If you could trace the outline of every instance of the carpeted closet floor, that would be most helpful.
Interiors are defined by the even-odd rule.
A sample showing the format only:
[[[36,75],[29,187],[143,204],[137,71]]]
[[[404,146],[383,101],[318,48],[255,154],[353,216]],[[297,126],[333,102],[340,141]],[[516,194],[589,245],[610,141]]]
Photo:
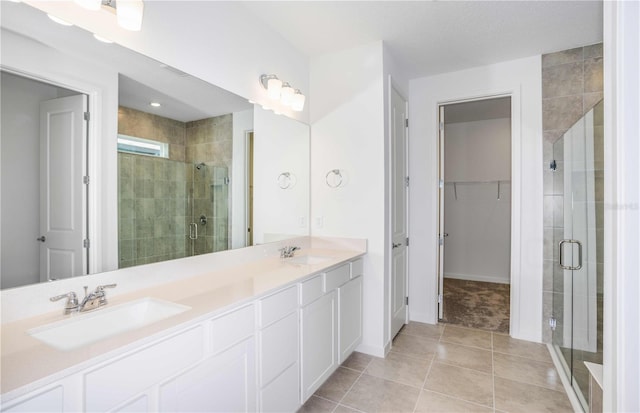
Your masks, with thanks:
[[[510,284],[502,284],[444,278],[444,297],[443,322],[457,325],[505,333],[509,333],[510,301]]]

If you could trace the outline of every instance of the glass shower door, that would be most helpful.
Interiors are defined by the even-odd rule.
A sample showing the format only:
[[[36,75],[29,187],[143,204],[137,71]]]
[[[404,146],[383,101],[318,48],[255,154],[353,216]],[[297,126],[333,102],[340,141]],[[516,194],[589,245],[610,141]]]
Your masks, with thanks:
[[[554,292],[553,313],[556,320],[556,327],[553,333],[553,344],[564,363],[565,370],[580,401],[587,411],[589,374],[584,361],[602,363],[602,308],[601,304],[602,258],[601,254],[603,205],[602,182],[602,164],[600,160],[602,155],[601,122],[602,104],[599,104],[572,127],[554,146],[554,157],[556,161],[556,170],[554,176],[554,193],[559,197],[554,214],[554,243],[557,251],[554,255]]]

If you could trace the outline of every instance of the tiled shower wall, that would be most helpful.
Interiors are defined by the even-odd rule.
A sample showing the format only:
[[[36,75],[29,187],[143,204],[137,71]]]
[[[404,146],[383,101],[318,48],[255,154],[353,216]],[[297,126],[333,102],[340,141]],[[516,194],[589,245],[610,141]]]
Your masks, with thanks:
[[[542,56],[542,97],[544,144],[544,262],[543,285],[543,342],[551,342],[552,332],[548,323],[553,311],[554,274],[562,271],[558,264],[557,249],[554,243],[554,233],[563,233],[563,219],[554,218],[554,209],[557,217],[562,216],[563,200],[562,178],[560,169],[554,173],[549,166],[554,157],[553,144],[564,135],[567,130],[603,98],[603,48],[602,43],[548,54]],[[602,169],[596,175],[596,187],[602,188]],[[562,286],[557,284],[562,277],[556,277],[555,293],[562,292]],[[602,245],[602,230],[598,230],[598,244]],[[602,158],[602,154],[596,154],[596,161]]]
[[[122,153],[118,153],[119,211],[119,268],[144,264],[226,249],[229,235],[227,210],[228,198],[228,184],[221,193],[216,195],[216,182],[228,183],[228,180],[214,180],[214,165],[222,165],[226,171],[231,163],[232,114],[186,123],[123,107],[119,107],[118,133],[169,143],[169,159]],[[193,242],[189,237],[189,225],[192,221],[199,224],[199,238]],[[201,225],[199,218],[203,214],[209,219],[206,225]],[[204,161],[207,166],[198,170],[194,165]],[[217,220],[214,212],[223,216]]]

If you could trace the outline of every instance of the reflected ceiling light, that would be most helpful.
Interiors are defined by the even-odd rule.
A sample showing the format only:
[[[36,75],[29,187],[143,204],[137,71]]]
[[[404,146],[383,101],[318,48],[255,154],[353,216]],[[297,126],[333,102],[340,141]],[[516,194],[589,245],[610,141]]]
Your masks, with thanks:
[[[291,106],[292,110],[297,111],[301,111],[303,110],[306,98],[305,97],[300,91],[300,90],[296,89],[295,92],[292,97],[292,101]]]
[[[76,4],[77,4],[86,9],[96,11],[101,9],[102,1],[103,0],[74,0]]]
[[[66,26],[73,26],[73,24],[68,22],[67,21],[53,15],[49,14],[46,15],[53,21],[59,24]]]
[[[152,102],[154,101],[150,102],[150,106],[157,108],[161,107],[161,103],[157,102]]]
[[[109,44],[110,44],[114,42],[108,39],[98,35],[94,33],[93,35],[95,39],[101,42]]]
[[[275,74],[264,74],[260,76],[260,83],[267,92],[268,97],[275,100],[280,100],[281,103],[286,106],[291,106],[292,110],[297,111],[302,111],[304,107],[305,97],[300,90],[294,88],[287,82],[282,82]]]
[[[140,31],[142,24],[144,5],[142,0],[117,0],[116,7],[117,20],[119,25],[127,30],[136,31]]]

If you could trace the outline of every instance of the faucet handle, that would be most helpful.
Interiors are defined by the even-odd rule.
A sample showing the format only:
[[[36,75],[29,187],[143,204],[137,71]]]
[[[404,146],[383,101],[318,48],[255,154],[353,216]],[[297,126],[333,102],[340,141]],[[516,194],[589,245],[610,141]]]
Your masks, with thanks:
[[[67,297],[67,302],[65,303],[64,314],[66,315],[77,309],[79,305],[78,302],[77,296],[75,292],[71,291],[71,292],[64,294],[52,297],[50,297],[50,301],[54,302]]]
[[[108,304],[107,300],[106,295],[104,291],[105,288],[114,288],[118,285],[116,283],[112,283],[114,284],[100,285],[95,290],[98,295],[99,293],[99,306],[102,306]]]
[[[112,283],[114,284],[101,285],[96,288],[96,290],[100,290],[100,291],[105,289],[106,288],[114,288],[118,285],[116,283]]]

